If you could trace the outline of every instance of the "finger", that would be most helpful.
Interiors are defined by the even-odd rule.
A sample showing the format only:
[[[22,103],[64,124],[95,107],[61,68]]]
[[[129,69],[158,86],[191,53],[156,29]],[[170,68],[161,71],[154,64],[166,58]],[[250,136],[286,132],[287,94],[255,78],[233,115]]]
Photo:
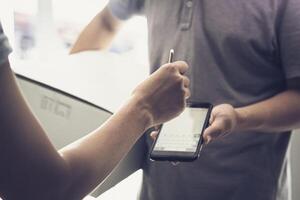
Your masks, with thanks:
[[[191,93],[189,89],[187,88],[182,89],[184,90],[184,94],[186,100],[187,99],[191,96]]]
[[[204,138],[205,144],[209,144],[212,139],[210,136],[207,136],[205,140]]]
[[[212,124],[215,118],[214,114],[212,113],[211,113],[209,121],[209,124]]]
[[[187,72],[188,68],[188,66],[186,62],[182,61],[177,61],[173,63],[172,63],[176,68],[177,69],[179,70],[180,74],[183,74]]]
[[[150,137],[154,140],[156,140],[158,133],[158,131],[153,131],[150,133]]]
[[[207,142],[213,139],[215,139],[222,135],[227,131],[225,130],[224,129],[223,123],[222,123],[221,120],[217,121],[216,121],[213,123],[207,128],[206,129],[203,134],[204,141]]]
[[[216,130],[212,127],[211,126],[207,128],[206,129],[203,134],[203,138],[206,145],[207,144],[213,139],[211,135],[214,134],[216,134]]]
[[[183,83],[184,87],[187,87],[188,88],[190,84],[190,80],[185,76],[183,76]]]

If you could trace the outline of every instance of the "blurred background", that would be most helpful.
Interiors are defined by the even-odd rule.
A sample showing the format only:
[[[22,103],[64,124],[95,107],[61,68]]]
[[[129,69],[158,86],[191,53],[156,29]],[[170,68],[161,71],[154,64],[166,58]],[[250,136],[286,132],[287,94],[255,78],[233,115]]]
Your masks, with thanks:
[[[1,18],[3,27],[7,35],[14,50],[13,59],[24,60],[49,59],[56,56],[68,54],[69,50],[84,27],[95,15],[105,7],[107,0],[91,0],[87,2],[83,0],[72,1],[70,0],[28,0],[24,1],[20,0],[0,0],[1,4]],[[146,19],[143,17],[135,17],[128,21],[117,37],[108,51],[120,54],[128,52],[133,52],[139,56],[135,56],[143,60],[147,60],[147,40]]]

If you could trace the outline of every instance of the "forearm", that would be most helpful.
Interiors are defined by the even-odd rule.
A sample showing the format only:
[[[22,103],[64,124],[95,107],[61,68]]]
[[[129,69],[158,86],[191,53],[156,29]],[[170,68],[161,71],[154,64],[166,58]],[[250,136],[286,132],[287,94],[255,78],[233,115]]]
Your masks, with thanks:
[[[18,89],[8,63],[4,66],[0,66],[0,93],[2,97],[0,107],[2,111],[0,123],[0,128],[1,132],[0,137],[0,177],[0,195],[9,199],[48,199],[79,199],[86,195],[98,184],[102,181],[124,155],[128,152],[130,148],[149,125],[149,114],[147,115],[143,106],[138,100],[132,100],[126,105],[121,108],[119,112],[109,119],[107,123],[87,136],[62,150],[58,153],[48,139],[44,131],[24,101]]]
[[[75,43],[70,52],[71,54],[83,51],[90,50],[102,50],[108,48],[119,29],[121,24],[121,21],[114,17],[111,13],[108,7],[106,7],[106,8],[94,17],[92,21],[86,26]]]
[[[57,152],[47,137],[44,131],[26,104],[17,86],[8,62],[0,66],[0,97],[1,95],[0,108],[1,112],[0,119],[0,178],[0,194],[6,199],[47,199],[46,197],[54,199],[61,195],[64,189],[64,178],[68,173],[66,162],[62,158]]]
[[[267,132],[279,132],[292,130],[300,127],[300,92],[296,90],[288,90],[271,98],[261,102],[248,106],[235,109],[237,111],[238,121],[237,125],[236,130],[251,130]]]
[[[67,199],[74,199],[81,198],[97,186],[111,171],[129,150],[145,130],[149,123],[148,117],[141,107],[137,106],[138,104],[136,100],[131,101],[121,108],[119,112],[111,117],[103,126],[84,138],[68,146],[60,151],[65,159],[69,164],[72,174],[72,178],[70,188],[71,192]]]

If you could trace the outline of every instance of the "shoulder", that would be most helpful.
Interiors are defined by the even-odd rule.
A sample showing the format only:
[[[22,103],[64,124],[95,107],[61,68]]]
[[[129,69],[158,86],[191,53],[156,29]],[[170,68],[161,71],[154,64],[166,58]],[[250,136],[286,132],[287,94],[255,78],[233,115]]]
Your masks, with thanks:
[[[132,16],[136,14],[142,14],[144,9],[145,0],[110,0],[108,6],[110,9],[113,15],[122,20],[124,20],[128,19]]]

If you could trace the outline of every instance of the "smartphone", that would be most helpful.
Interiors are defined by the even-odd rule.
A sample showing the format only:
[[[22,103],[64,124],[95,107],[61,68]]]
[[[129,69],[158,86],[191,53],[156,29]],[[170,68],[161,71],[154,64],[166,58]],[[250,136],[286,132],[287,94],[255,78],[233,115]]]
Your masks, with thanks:
[[[161,126],[159,133],[152,147],[150,155],[150,159],[156,161],[193,161],[197,159],[199,155],[201,147],[203,143],[203,135],[204,130],[208,127],[209,123],[210,114],[213,106],[209,103],[189,103],[183,112],[177,117]]]

